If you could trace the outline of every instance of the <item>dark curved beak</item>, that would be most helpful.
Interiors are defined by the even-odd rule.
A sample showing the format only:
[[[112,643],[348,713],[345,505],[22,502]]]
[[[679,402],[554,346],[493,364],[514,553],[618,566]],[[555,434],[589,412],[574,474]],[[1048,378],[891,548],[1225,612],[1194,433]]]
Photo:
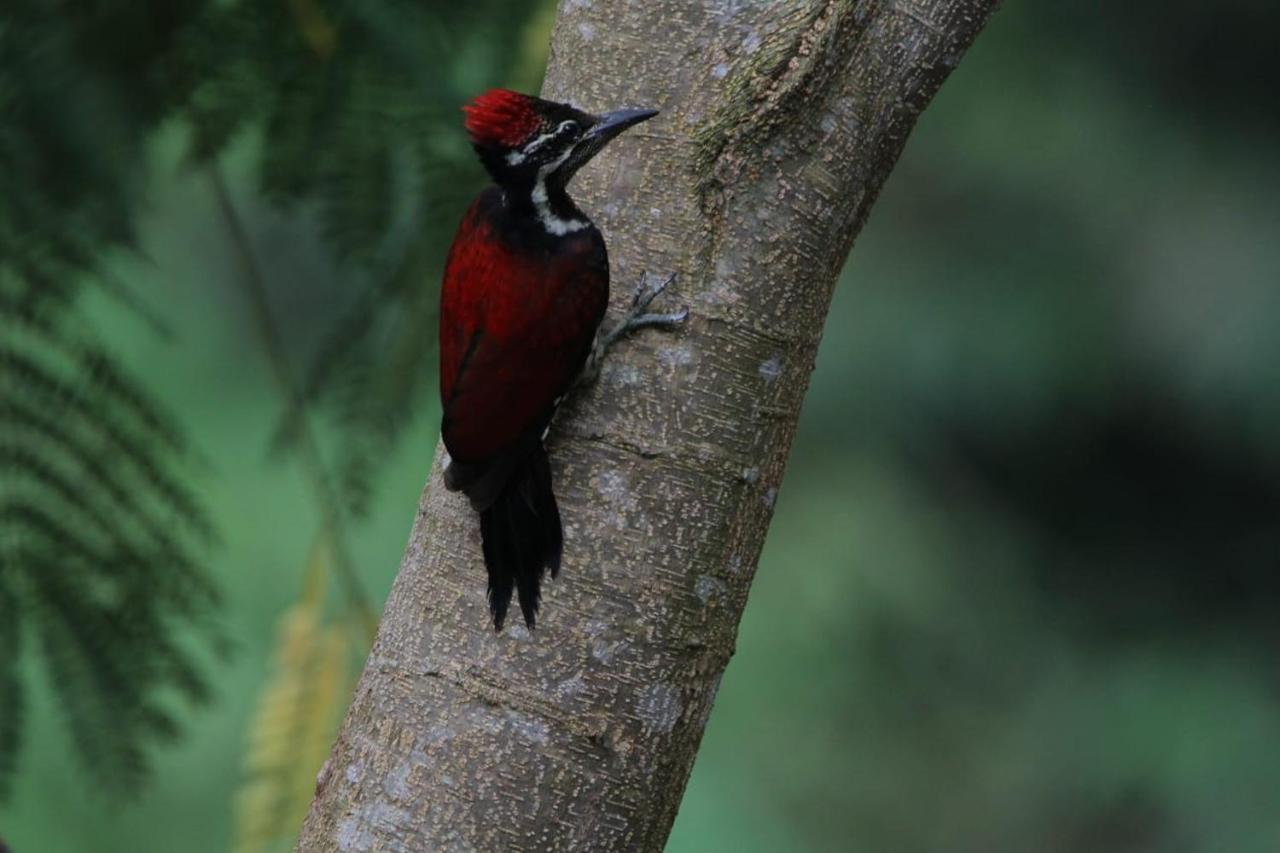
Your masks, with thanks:
[[[592,127],[588,135],[596,144],[601,146],[628,128],[649,119],[658,114],[658,109],[622,109],[602,114],[597,117],[597,122]]]

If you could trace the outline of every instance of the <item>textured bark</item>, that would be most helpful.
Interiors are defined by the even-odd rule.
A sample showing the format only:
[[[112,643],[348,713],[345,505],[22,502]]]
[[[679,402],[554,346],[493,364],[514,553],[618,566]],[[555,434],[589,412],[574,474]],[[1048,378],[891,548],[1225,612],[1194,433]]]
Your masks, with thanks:
[[[497,636],[489,628],[476,517],[461,496],[443,491],[437,458],[374,646],[299,842],[299,850],[661,850],[670,830],[725,666],[770,519],[837,273],[916,119],[991,14],[997,0],[561,0],[545,96],[597,110],[627,105],[658,105],[663,115],[622,137],[576,180],[572,194],[605,232],[614,268],[614,307],[621,305],[641,271],[680,274],[668,301],[690,305],[692,317],[680,332],[641,331],[610,354],[599,381],[563,412],[551,437],[551,455],[567,536],[561,579],[549,585],[537,633],[516,626]]]

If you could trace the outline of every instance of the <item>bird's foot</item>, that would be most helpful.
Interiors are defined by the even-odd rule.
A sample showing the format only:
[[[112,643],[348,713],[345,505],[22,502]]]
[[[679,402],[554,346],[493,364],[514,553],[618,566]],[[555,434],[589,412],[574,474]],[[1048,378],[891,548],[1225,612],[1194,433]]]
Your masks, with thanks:
[[[676,279],[676,273],[672,274],[650,286],[648,274],[643,274],[634,292],[628,313],[622,322],[606,335],[605,349],[622,336],[635,329],[648,326],[671,327],[679,324],[687,318],[689,311],[687,305],[671,313],[647,313],[648,306]]]
[[[635,290],[627,313],[621,321],[607,332],[600,333],[597,337],[583,374],[583,381],[591,381],[597,376],[606,353],[619,339],[634,330],[646,327],[670,328],[679,325],[688,317],[689,311],[687,305],[672,312],[648,312],[649,305],[677,278],[674,273],[651,284],[648,274],[643,273]]]

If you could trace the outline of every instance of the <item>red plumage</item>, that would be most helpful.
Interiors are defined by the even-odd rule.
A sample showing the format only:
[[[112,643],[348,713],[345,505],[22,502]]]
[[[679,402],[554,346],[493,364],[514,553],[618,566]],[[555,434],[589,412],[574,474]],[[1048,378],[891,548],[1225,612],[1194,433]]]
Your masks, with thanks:
[[[530,97],[513,91],[502,89],[491,89],[476,98],[462,109],[466,115],[465,126],[473,142],[480,145],[511,147],[519,146],[539,130],[543,122]]]
[[[606,308],[608,296],[608,265],[603,240],[594,226],[551,239],[538,220],[512,208],[502,190],[495,186],[481,193],[463,218],[446,263],[440,313],[442,436],[451,458],[444,480],[450,489],[464,491],[480,514],[482,542],[489,579],[489,599],[495,626],[501,628],[514,589],[527,625],[534,626],[543,572],[558,573],[564,537],[542,438],[558,404],[584,366]]]
[[[559,242],[550,253],[542,243],[512,240],[511,214],[495,186],[479,196],[464,217],[448,257],[442,289],[440,329],[443,437],[453,459],[466,463],[482,462],[504,453],[532,430],[541,435],[558,399],[568,388],[581,370],[605,311],[608,295],[608,267],[603,242],[596,228],[585,229]]]

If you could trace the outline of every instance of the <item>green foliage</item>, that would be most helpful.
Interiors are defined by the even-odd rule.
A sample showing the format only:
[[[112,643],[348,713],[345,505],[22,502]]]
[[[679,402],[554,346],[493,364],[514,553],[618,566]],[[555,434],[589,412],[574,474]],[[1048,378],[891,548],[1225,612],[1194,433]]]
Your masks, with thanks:
[[[53,686],[62,700],[73,739],[91,776],[117,793],[133,790],[146,775],[145,743],[156,737],[172,737],[176,726],[157,694],[167,689],[191,701],[204,701],[208,692],[191,653],[179,638],[181,625],[191,624],[216,637],[210,617],[218,596],[196,555],[214,534],[180,473],[186,449],[178,428],[77,322],[74,312],[36,304],[27,286],[9,275],[0,280],[0,423],[0,601],[6,638],[0,646],[0,689],[6,697],[0,733],[0,780],[13,771],[23,704],[16,666],[25,628],[35,632]]]
[[[257,140],[260,193],[273,207],[314,217],[327,246],[353,283],[347,311],[324,342],[303,387],[303,403],[324,406],[341,435],[339,482],[347,510],[364,512],[376,466],[432,387],[436,298],[433,271],[441,251],[442,217],[452,218],[480,176],[457,127],[458,105],[491,80],[485,71],[518,61],[532,7],[513,13],[505,2],[481,0],[469,4],[303,0],[213,3],[202,0],[109,1],[51,7],[38,0],[14,0],[0,19],[0,521],[0,799],[12,777],[25,717],[20,651],[38,651],[63,706],[73,741],[90,775],[108,791],[131,792],[146,775],[146,745],[177,733],[163,694],[202,702],[208,691],[181,639],[190,625],[208,636],[216,595],[199,557],[214,534],[185,480],[188,451],[181,429],[101,342],[82,306],[86,287],[107,292],[157,329],[164,327],[129,285],[110,275],[103,262],[114,251],[137,249],[136,222],[146,200],[147,148],[161,124],[178,119],[189,126],[194,161],[211,162],[237,137]],[[304,408],[290,408],[276,445],[290,446]]]
[[[18,658],[24,647],[38,648],[84,766],[95,785],[119,795],[130,794],[147,775],[147,744],[172,737],[178,730],[165,694],[199,703],[209,691],[181,637],[188,626],[217,637],[211,618],[217,596],[198,555],[214,534],[181,473],[188,452],[178,426],[101,344],[82,316],[79,297],[86,285],[104,290],[146,315],[131,289],[107,275],[101,264],[106,251],[132,244],[147,134],[175,103],[174,89],[157,84],[155,70],[170,61],[173,38],[191,4],[165,4],[163,15],[143,4],[97,5],[52,17],[43,3],[10,4],[0,28],[0,293],[0,797],[4,796],[15,772],[26,705]]]
[[[194,131],[193,152],[197,158],[214,158],[242,128],[261,131],[260,189],[264,197],[283,209],[305,208],[317,218],[326,244],[354,282],[356,295],[319,348],[302,388],[303,400],[327,411],[342,437],[338,480],[346,508],[360,515],[366,511],[375,468],[433,388],[436,322],[436,273],[446,227],[479,184],[480,171],[458,128],[459,106],[487,82],[458,73],[459,55],[475,54],[474,67],[503,66],[520,54],[525,21],[538,5],[516,11],[498,0],[453,4],[288,1],[218,7],[189,35],[185,59],[202,82],[192,91],[187,114]],[[283,420],[274,445],[282,450],[298,442],[297,410]]]

